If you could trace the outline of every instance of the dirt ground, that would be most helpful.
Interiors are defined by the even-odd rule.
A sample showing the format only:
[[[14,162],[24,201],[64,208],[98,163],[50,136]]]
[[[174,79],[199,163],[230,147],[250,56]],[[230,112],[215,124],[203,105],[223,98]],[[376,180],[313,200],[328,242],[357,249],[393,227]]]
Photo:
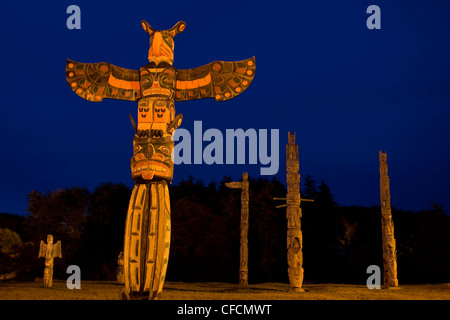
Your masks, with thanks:
[[[450,300],[450,284],[400,285],[398,289],[369,289],[364,285],[332,284],[306,284],[302,287],[307,291],[303,293],[289,293],[289,284],[273,283],[251,284],[243,288],[237,284],[221,283],[196,283],[166,282],[161,300]],[[81,281],[81,289],[68,289],[65,281],[54,280],[52,288],[44,288],[42,279],[36,279],[36,281],[19,283],[9,282],[0,282],[0,300],[121,300],[120,290],[124,287],[114,282],[101,282]]]

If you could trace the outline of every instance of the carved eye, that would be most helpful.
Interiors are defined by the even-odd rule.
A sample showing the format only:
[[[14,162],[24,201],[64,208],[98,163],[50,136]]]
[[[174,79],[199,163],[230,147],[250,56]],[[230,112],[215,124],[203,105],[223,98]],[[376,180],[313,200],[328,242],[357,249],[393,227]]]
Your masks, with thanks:
[[[136,145],[133,150],[133,154],[135,155],[142,150],[142,147],[140,145]]]
[[[161,146],[157,149],[164,154],[169,155],[170,157],[171,153],[171,149],[168,147],[164,145]]]
[[[164,36],[162,37],[165,42],[172,48],[173,48],[173,41],[172,37],[166,35],[162,35]]]
[[[143,85],[150,86],[152,85],[152,79],[149,77],[143,77],[142,80],[141,79]]]
[[[174,85],[174,78],[169,75],[166,75],[162,76],[160,81],[163,86],[172,88]]]

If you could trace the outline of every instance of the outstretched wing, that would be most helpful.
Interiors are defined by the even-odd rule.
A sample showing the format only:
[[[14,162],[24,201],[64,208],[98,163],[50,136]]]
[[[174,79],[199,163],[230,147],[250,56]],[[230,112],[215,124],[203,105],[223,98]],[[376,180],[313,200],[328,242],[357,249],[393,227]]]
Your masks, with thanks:
[[[109,63],[102,62],[98,63],[80,63],[67,59],[66,70],[66,78],[69,85],[74,92],[81,97],[87,100],[95,102],[99,102],[106,98],[136,101],[141,97],[139,78],[139,71],[122,68],[113,65]]]
[[[40,243],[40,248],[38,256],[38,258],[45,258],[46,254],[47,246],[44,242],[44,241],[41,240]]]
[[[53,249],[53,258],[62,258],[61,241],[58,241],[54,244]]]
[[[185,70],[176,69],[176,76],[175,101],[181,101],[214,97],[216,101],[221,101],[228,100],[238,95],[248,88],[254,77],[255,71],[255,57],[246,60],[233,62],[215,61],[204,66]]]

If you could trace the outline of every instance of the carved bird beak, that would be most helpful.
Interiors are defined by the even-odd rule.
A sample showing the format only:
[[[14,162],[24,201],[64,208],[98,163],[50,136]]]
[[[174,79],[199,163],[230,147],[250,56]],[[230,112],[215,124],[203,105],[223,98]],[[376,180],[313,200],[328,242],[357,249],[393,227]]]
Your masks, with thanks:
[[[162,41],[162,37],[160,32],[156,32],[154,35],[152,45],[152,50],[153,56],[158,57],[160,54],[160,50]]]

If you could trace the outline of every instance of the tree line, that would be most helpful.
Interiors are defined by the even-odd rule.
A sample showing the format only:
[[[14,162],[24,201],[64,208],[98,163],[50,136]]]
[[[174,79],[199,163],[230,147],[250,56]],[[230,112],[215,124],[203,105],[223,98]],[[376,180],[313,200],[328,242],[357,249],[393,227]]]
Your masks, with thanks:
[[[36,277],[42,277],[43,260],[37,258],[40,240],[46,240],[47,234],[52,234],[55,241],[61,240],[63,257],[55,260],[54,275],[56,279],[67,279],[66,267],[73,264],[81,267],[82,279],[115,281],[118,255],[123,249],[124,227],[131,189],[122,184],[103,183],[90,193],[86,188],[73,187],[45,193],[33,190],[28,196],[28,213],[26,217],[10,214],[0,214],[0,279],[32,280]],[[226,188],[225,183],[232,180],[226,176],[220,183],[197,181],[190,178],[170,187],[172,216],[172,239],[166,281],[209,281],[238,283],[240,231],[240,190]],[[341,206],[336,203],[328,185],[322,181],[318,186],[312,176],[306,176],[302,181],[302,198],[313,199],[315,202],[302,202],[303,263],[305,283],[366,283],[368,265],[382,266],[381,207]],[[450,278],[450,250],[450,216],[446,214],[440,205],[432,204],[430,209],[416,212],[392,209],[397,250],[398,272],[399,283],[431,283],[448,282]],[[278,203],[272,198],[286,196],[286,186],[276,179],[250,178],[249,227],[248,239],[249,253],[249,283],[272,282],[288,282],[286,236],[287,226],[285,208],[275,208]]]

